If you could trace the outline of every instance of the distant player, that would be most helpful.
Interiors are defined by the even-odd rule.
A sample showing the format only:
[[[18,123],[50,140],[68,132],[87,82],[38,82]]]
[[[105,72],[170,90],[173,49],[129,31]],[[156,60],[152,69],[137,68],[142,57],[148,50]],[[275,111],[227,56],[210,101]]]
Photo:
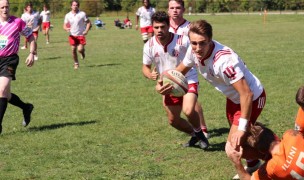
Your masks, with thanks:
[[[23,126],[29,125],[31,118],[31,114],[34,107],[31,103],[25,103],[15,94],[11,93],[11,86],[12,80],[16,80],[16,72],[19,62],[18,49],[19,51],[20,35],[22,35],[28,39],[30,50],[29,54],[26,59],[25,63],[29,67],[33,66],[34,62],[34,56],[36,49],[36,43],[32,34],[32,29],[26,26],[26,23],[19,18],[10,15],[10,5],[8,0],[0,0],[0,19],[1,23],[0,28],[0,34],[1,38],[0,45],[0,135],[2,131],[2,122],[8,103],[18,107],[23,110]]]
[[[152,80],[158,80],[158,76],[166,70],[173,69],[182,61],[189,45],[189,40],[186,36],[174,34],[169,32],[169,17],[165,12],[161,11],[155,13],[152,17],[152,24],[154,32],[154,35],[144,46],[142,71],[145,77]],[[193,67],[186,75],[188,82],[189,89],[187,94],[182,97],[176,97],[168,94],[163,96],[163,106],[167,114],[169,124],[178,130],[191,135],[200,148],[205,149],[209,147],[209,143],[201,129],[200,125],[199,116],[195,109],[195,105],[197,100],[198,88],[198,79],[196,70]],[[188,122],[180,116],[182,110],[188,119]],[[152,65],[156,66],[152,69]]]
[[[64,23],[63,25],[63,29],[67,31],[70,35],[69,36],[69,42],[71,47],[73,60],[74,62],[74,69],[78,69],[79,67],[79,63],[77,54],[77,50],[80,54],[82,59],[86,58],[85,57],[85,51],[86,39],[85,37],[88,33],[91,27],[91,23],[87,16],[85,12],[79,10],[79,5],[80,5],[78,0],[73,0],[71,3],[71,11],[65,15]]]
[[[37,44],[39,28],[41,23],[40,15],[39,12],[33,10],[33,7],[32,2],[27,2],[25,6],[24,12],[21,17],[21,19],[25,22],[26,22],[27,27],[31,28],[33,33],[34,38]],[[27,45],[28,41],[29,40],[25,39],[24,46],[20,48],[23,49],[27,49]],[[38,60],[38,56],[36,51],[35,53],[34,60]]]
[[[46,37],[46,44],[49,44],[49,37],[50,21],[50,12],[47,4],[44,4],[43,9],[43,11],[41,11],[40,16],[42,20],[42,27],[43,33]]]
[[[173,33],[181,35],[188,36],[190,22],[185,19],[184,19],[183,15],[185,11],[184,2],[183,0],[169,0],[168,3],[168,14],[170,17],[170,26],[169,31]],[[209,136],[203,113],[203,111],[200,103],[198,101],[195,107],[199,114],[200,118],[201,127],[206,137],[209,138]],[[193,139],[192,139],[185,145],[193,146],[191,145],[195,144],[195,140]]]
[[[138,9],[136,13],[136,30],[138,30],[138,25],[140,22],[140,29],[143,41],[145,44],[153,35],[153,31],[151,19],[152,16],[155,12],[155,10],[152,6],[151,8],[150,0],[142,0],[143,6]]]

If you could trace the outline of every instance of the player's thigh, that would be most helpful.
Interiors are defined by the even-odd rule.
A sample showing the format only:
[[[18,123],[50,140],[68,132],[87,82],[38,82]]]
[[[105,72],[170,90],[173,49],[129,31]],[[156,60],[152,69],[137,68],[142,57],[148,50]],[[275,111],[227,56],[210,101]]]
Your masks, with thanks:
[[[188,93],[184,95],[183,98],[183,111],[185,114],[189,114],[193,111],[194,111],[197,100],[197,95],[193,93]]]
[[[11,78],[9,77],[1,76],[0,79],[0,97],[8,97],[8,96],[10,92],[10,86]]]
[[[82,44],[80,44],[77,46],[77,50],[80,52],[82,52],[84,49],[84,45]]]

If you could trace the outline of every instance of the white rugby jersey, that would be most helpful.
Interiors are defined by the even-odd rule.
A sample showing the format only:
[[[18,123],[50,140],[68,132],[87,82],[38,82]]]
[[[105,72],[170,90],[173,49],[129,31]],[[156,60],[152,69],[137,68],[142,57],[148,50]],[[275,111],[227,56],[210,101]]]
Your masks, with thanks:
[[[148,9],[147,9],[143,6],[139,8],[138,7],[138,11],[137,9],[136,15],[140,17],[139,20],[140,18],[140,26],[141,28],[145,27],[153,25],[152,24],[151,16],[152,18],[152,16],[155,12],[155,8],[151,7]]]
[[[41,11],[40,16],[42,18],[42,22],[50,22],[50,11],[48,10],[44,11]]]
[[[156,68],[158,73],[160,74],[166,70],[173,69],[175,69],[182,61],[185,56],[187,49],[189,45],[189,38],[186,36],[170,33],[172,37],[168,44],[164,46],[160,44],[155,36],[153,36],[146,44],[145,42],[143,53],[143,64],[147,65],[151,65],[154,64]],[[188,79],[188,84],[197,83],[198,81],[197,72],[195,68],[192,68],[186,75],[187,81]]]
[[[86,22],[88,19],[84,11],[79,11],[75,14],[71,12],[67,13],[65,16],[64,22],[65,24],[69,23],[70,25],[70,35],[75,36],[83,36],[83,32],[85,31],[86,27]]]
[[[33,10],[31,14],[27,13],[23,13],[21,17],[22,20],[26,23],[27,27],[31,28],[32,30],[37,28],[38,27],[38,23],[40,18],[40,16],[39,12],[34,11]]]
[[[174,28],[170,25],[169,31],[173,33],[181,35],[188,36],[190,22],[186,20],[184,20],[184,22],[180,24],[177,28]]]
[[[203,77],[219,91],[223,93],[224,95],[235,103],[240,105],[240,97],[238,92],[233,88],[232,84],[244,77],[246,80],[251,90],[254,94],[253,100],[257,99],[263,91],[263,87],[261,83],[258,78],[253,75],[246,66],[243,61],[233,50],[228,47],[223,45],[218,42],[213,40],[214,46],[215,44],[213,51],[207,59],[199,60],[196,56],[192,50],[191,46],[188,47],[187,53],[183,61],[183,64],[188,67],[196,65],[199,72]]]

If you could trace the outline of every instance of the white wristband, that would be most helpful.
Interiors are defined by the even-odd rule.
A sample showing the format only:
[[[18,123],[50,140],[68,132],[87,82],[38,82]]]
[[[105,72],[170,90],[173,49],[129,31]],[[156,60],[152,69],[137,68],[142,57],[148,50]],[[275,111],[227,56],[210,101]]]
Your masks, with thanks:
[[[243,118],[239,118],[239,121],[238,130],[245,131],[246,133],[247,126],[248,124],[248,120]]]

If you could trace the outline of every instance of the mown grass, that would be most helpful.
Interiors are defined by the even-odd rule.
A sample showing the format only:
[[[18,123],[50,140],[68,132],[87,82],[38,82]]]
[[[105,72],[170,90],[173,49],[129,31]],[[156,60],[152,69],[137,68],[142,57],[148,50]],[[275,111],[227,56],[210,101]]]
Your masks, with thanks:
[[[47,46],[41,32],[38,44],[39,59],[33,68],[26,68],[23,62],[29,50],[20,50],[20,64],[17,71],[17,81],[12,83],[12,91],[20,96],[24,101],[33,103],[35,107],[31,124],[27,128],[21,127],[22,113],[18,108],[9,105],[3,121],[3,133],[0,137],[0,179],[230,179],[235,173],[234,169],[225,154],[224,147],[229,128],[225,116],[225,98],[201,78],[200,94],[199,99],[204,108],[205,117],[211,136],[211,148],[206,151],[194,148],[184,148],[180,145],[188,140],[188,136],[177,131],[168,125],[160,96],[154,90],[154,82],[145,79],[141,72],[143,44],[139,32],[132,29],[121,30],[114,27],[114,20],[118,17],[101,17],[107,23],[105,31],[92,29],[87,37],[86,60],[80,62],[80,70],[74,70],[66,32],[62,30],[63,19],[53,19],[54,28],[51,32],[51,43]],[[302,15],[269,15],[265,24],[261,15],[229,15],[227,16],[185,16],[192,21],[203,17],[213,24],[215,39],[231,47],[240,54],[249,68],[264,84],[267,95],[267,103],[260,119],[281,136],[286,129],[293,127],[293,121],[297,108],[294,98],[296,91],[303,83],[303,46],[304,38],[301,34],[304,30]],[[125,17],[120,16],[121,21]]]

